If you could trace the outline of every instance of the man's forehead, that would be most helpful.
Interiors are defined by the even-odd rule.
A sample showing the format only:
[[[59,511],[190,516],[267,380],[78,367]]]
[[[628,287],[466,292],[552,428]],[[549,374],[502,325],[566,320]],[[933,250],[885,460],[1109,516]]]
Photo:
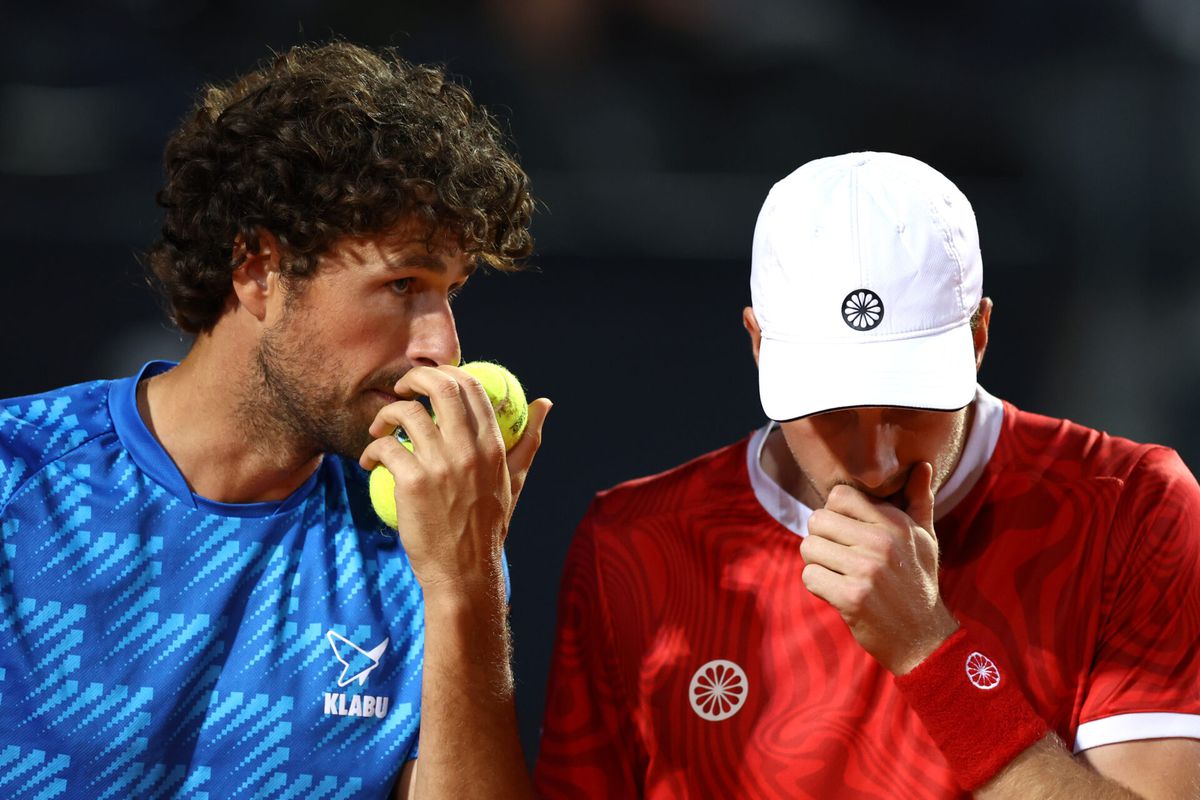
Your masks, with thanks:
[[[457,231],[445,226],[410,219],[404,221],[389,229],[369,237],[377,241],[381,247],[397,250],[410,250],[418,247],[427,251],[449,256],[462,254],[461,236]]]
[[[341,241],[334,249],[335,255],[361,261],[376,260],[388,269],[397,270],[421,269],[441,274],[451,271],[457,271],[469,276],[476,268],[476,255],[464,252],[455,233],[439,229],[431,231],[429,227],[407,225],[384,233],[351,238]]]
[[[449,252],[445,251],[433,251],[423,248],[416,252],[382,253],[385,266],[390,269],[397,270],[422,269],[441,274],[454,270],[461,270],[464,275],[469,275],[474,272],[476,265],[474,257],[465,255],[460,251]]]

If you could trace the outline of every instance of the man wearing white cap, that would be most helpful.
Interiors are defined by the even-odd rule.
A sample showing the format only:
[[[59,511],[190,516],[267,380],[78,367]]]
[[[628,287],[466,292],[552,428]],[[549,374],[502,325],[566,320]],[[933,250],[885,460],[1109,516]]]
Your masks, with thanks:
[[[565,568],[537,784],[545,797],[975,798],[1195,798],[1200,791],[1200,489],[1176,453],[1019,410],[978,388],[975,377],[987,345],[992,302],[983,296],[979,239],[970,203],[946,177],[913,158],[881,153],[857,153],[810,162],[773,187],[758,218],[752,261],[752,306],[742,313],[759,368],[762,405],[771,422],[745,440],[660,475],[601,493],[577,532]]]

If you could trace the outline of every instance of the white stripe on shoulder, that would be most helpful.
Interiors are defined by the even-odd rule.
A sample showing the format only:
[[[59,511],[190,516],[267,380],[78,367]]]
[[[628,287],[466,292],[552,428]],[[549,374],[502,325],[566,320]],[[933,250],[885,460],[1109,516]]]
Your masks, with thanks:
[[[1079,724],[1073,749],[1075,753],[1102,745],[1130,741],[1166,738],[1177,738],[1200,739],[1200,715],[1179,713],[1154,712],[1115,715]]]

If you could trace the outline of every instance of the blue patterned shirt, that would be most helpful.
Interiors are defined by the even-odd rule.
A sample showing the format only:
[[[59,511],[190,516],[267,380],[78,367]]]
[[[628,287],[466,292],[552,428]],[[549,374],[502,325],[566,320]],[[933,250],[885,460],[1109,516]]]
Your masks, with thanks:
[[[422,594],[398,539],[374,517],[360,467],[331,455],[304,485],[282,502],[228,505],[197,497],[144,423],[136,407],[136,382],[172,366],[158,361],[127,380],[93,382],[0,403],[0,796],[11,798],[326,798],[385,798],[406,759],[416,757],[424,631]]]

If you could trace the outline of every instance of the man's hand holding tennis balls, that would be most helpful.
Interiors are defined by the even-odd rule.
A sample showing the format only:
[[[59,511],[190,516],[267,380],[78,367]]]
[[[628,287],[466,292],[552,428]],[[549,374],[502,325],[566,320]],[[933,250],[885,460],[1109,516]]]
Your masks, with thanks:
[[[419,758],[404,765],[394,797],[523,800],[534,797],[517,733],[506,599],[502,570],[502,550],[513,510],[541,440],[542,426],[551,405],[544,397],[530,404],[524,434],[507,454],[493,407],[481,382],[458,367],[413,367],[393,388],[401,400],[382,408],[369,430],[376,439],[364,451],[359,463],[368,470],[382,464],[395,477],[396,526],[424,598],[425,637]],[[463,752],[489,752],[486,771],[463,766]],[[412,444],[411,452],[392,433],[401,427]],[[416,398],[423,396],[429,398],[436,421]]]
[[[393,388],[402,399],[381,409],[369,431],[377,439],[363,452],[359,463],[368,470],[381,463],[396,479],[396,526],[418,581],[427,594],[440,589],[474,591],[484,579],[492,589],[502,585],[500,554],[514,508],[541,440],[542,426],[552,404],[543,397],[530,404],[524,433],[507,454],[492,404],[480,380],[457,366],[413,367]],[[399,427],[406,433],[413,447],[407,448],[391,434]],[[434,418],[416,398],[428,396]]]

